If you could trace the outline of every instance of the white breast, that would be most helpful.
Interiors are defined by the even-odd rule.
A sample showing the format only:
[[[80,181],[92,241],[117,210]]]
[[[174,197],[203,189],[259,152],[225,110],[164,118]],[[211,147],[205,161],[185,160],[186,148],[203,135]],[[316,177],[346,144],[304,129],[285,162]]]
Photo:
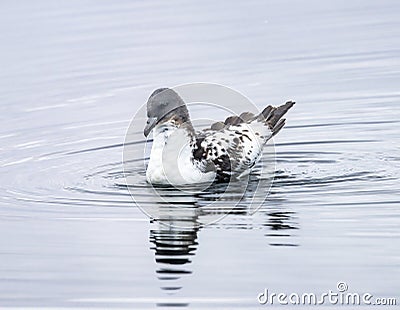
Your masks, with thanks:
[[[162,125],[154,128],[153,138],[154,138],[149,162],[146,173],[147,182],[154,184],[168,184],[175,185],[194,184],[208,182],[212,182],[215,178],[215,172],[203,173],[193,162],[192,153],[193,151],[190,145],[190,137],[186,129],[181,129],[165,123]]]

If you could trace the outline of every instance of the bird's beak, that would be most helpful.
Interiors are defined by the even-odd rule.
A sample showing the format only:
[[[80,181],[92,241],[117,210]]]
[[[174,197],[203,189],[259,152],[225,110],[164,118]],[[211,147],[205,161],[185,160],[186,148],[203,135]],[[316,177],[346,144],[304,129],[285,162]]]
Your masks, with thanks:
[[[154,118],[148,118],[146,125],[144,129],[144,135],[147,137],[151,131],[155,126],[157,123],[157,118],[153,117]]]

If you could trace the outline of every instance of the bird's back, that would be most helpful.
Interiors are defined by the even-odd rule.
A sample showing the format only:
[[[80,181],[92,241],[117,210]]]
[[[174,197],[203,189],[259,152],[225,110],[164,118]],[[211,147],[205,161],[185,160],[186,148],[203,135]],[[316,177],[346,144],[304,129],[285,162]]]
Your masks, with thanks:
[[[193,152],[193,158],[201,164],[202,169],[206,171],[214,169],[217,175],[218,180],[223,181],[229,180],[233,177],[238,177],[249,172],[259,160],[261,156],[263,148],[267,141],[279,132],[285,124],[285,120],[281,117],[293,106],[294,102],[289,101],[285,104],[277,108],[270,106],[266,107],[258,116],[251,113],[245,112],[238,116],[232,116],[227,118],[223,123],[219,122],[212,125],[210,129],[204,130],[197,135],[196,142]]]

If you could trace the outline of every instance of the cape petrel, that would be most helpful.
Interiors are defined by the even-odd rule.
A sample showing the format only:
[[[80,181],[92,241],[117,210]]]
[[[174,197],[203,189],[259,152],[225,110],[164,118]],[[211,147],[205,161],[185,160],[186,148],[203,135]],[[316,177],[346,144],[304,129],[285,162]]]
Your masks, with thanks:
[[[267,106],[258,116],[248,112],[244,112],[238,116],[230,116],[223,122],[214,123],[208,128],[201,131],[195,131],[191,122],[187,107],[184,101],[174,90],[167,88],[161,88],[154,91],[149,98],[147,104],[147,114],[148,118],[144,133],[146,137],[153,131],[153,141],[150,158],[146,172],[146,178],[149,183],[158,184],[180,185],[219,181],[227,181],[247,175],[260,159],[263,147],[270,139],[280,131],[285,124],[285,119],[281,118],[296,102],[289,101],[278,107]]]

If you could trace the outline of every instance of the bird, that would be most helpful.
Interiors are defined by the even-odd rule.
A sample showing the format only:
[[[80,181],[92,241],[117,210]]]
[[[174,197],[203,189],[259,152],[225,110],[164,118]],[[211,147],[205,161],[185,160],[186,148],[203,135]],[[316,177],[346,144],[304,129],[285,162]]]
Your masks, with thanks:
[[[147,100],[147,121],[144,130],[144,134],[147,138],[152,130],[153,138],[150,156],[146,171],[146,181],[151,184],[178,186],[239,180],[245,176],[250,174],[252,169],[260,159],[264,145],[284,127],[286,121],[282,117],[296,102],[288,101],[284,104],[277,107],[269,105],[256,115],[250,112],[244,112],[239,115],[230,116],[223,121],[214,123],[208,128],[198,131],[194,130],[187,107],[184,101],[175,90],[168,88],[159,88],[154,91]]]

